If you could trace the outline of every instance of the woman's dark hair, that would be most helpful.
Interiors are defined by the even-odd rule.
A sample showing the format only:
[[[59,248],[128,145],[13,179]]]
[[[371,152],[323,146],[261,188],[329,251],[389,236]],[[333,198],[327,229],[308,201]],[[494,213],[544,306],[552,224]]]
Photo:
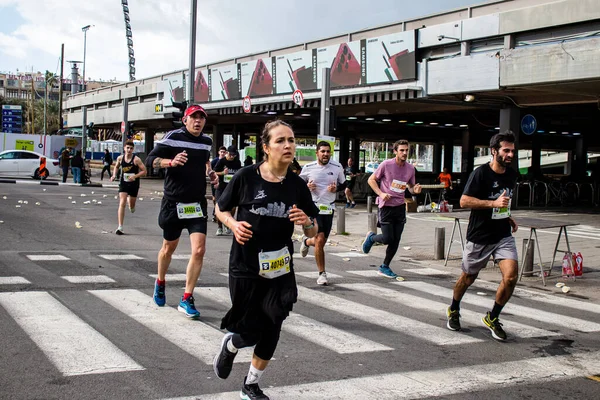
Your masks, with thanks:
[[[288,128],[293,131],[291,125],[281,120],[273,120],[266,123],[262,131],[261,136],[261,142],[268,147],[271,137],[271,130],[275,128],[280,126],[284,126]],[[268,156],[265,152],[264,156],[264,160],[268,160]]]
[[[515,136],[514,134],[511,130],[507,130],[507,131],[493,135],[491,139],[490,140],[490,148],[499,151],[500,147],[501,147],[500,143],[502,142],[515,143]]]

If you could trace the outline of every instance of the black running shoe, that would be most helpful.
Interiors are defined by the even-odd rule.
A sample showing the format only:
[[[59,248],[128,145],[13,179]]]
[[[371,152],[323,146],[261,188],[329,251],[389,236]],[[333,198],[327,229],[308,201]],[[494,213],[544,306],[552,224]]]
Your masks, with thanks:
[[[265,395],[261,389],[259,388],[258,384],[254,384],[246,385],[246,376],[244,379],[244,384],[240,393],[241,400],[269,400],[269,397]]]
[[[485,316],[482,319],[482,321],[487,328],[490,329],[493,338],[500,341],[504,341],[508,338],[498,318],[491,319],[490,312],[487,312]]]
[[[227,344],[231,339],[233,333],[228,333],[223,336],[220,352],[215,355],[213,362],[213,368],[216,375],[221,379],[226,379],[230,375],[235,357],[236,357],[237,353],[230,352],[227,348]]]
[[[461,330],[459,310],[455,310],[453,312],[450,307],[448,307],[447,312],[447,327],[448,329],[453,331],[457,331]]]

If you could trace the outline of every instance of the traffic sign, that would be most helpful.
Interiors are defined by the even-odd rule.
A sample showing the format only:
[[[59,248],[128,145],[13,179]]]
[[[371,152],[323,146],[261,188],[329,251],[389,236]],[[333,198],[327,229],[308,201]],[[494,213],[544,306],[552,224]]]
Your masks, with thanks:
[[[2,131],[10,133],[22,133],[22,106],[18,105],[2,105]]]
[[[121,124],[121,133],[124,134],[125,132],[125,128],[126,126],[124,120]]]
[[[242,102],[243,111],[246,113],[250,113],[251,111],[251,100],[249,96],[245,96]]]
[[[293,94],[292,99],[294,103],[300,107],[302,107],[304,99],[303,94],[301,90],[298,89],[293,92]]]
[[[155,106],[155,113],[162,113],[163,111],[163,104],[159,103],[156,103]]]
[[[522,118],[521,123],[521,129],[525,135],[531,135],[536,131],[537,127],[537,122],[536,118],[532,115],[531,114],[527,114]]]

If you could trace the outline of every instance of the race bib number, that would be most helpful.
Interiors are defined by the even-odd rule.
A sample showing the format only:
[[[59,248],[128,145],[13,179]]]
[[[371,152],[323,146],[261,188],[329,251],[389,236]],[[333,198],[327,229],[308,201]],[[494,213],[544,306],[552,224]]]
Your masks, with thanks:
[[[287,246],[277,251],[263,252],[261,251],[258,256],[259,266],[259,275],[267,279],[273,279],[286,274],[290,272],[291,262],[291,256],[287,247]]]
[[[391,184],[390,187],[391,190],[398,193],[404,193],[407,187],[407,183],[402,181],[396,180],[394,179]]]
[[[177,214],[179,219],[184,219],[199,218],[204,216],[200,203],[196,202],[197,203],[177,203]]]
[[[124,173],[123,176],[124,181],[126,182],[130,180],[130,178],[134,176],[136,174],[130,173]]]
[[[319,210],[319,214],[324,215],[329,215],[333,214],[333,208],[331,205],[327,204],[317,204],[317,206]]]
[[[492,219],[502,219],[509,218],[511,215],[510,209],[511,207],[511,200],[510,198],[507,207],[495,208],[493,208],[492,215]]]
[[[224,176],[224,183],[229,183],[231,180],[233,176],[233,174],[227,174],[225,175]]]

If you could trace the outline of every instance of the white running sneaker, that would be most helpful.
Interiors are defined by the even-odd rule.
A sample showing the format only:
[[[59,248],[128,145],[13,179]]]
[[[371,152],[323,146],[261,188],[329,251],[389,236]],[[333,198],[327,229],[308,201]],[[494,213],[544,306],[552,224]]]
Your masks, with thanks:
[[[308,239],[307,238],[304,234],[301,239],[301,241],[300,252],[302,257],[306,257],[309,251],[309,246],[304,242]]]
[[[123,227],[122,226],[118,226],[118,227],[115,232],[115,234],[119,235],[123,235],[124,234],[123,229]]]
[[[231,231],[229,228],[225,227],[224,230],[224,234],[227,235],[231,235],[232,232]]]
[[[218,228],[216,232],[216,236],[222,236],[223,234],[223,230],[222,228]]]
[[[327,274],[328,273],[324,272],[320,274],[317,280],[317,284],[320,285],[326,286],[328,285]]]

